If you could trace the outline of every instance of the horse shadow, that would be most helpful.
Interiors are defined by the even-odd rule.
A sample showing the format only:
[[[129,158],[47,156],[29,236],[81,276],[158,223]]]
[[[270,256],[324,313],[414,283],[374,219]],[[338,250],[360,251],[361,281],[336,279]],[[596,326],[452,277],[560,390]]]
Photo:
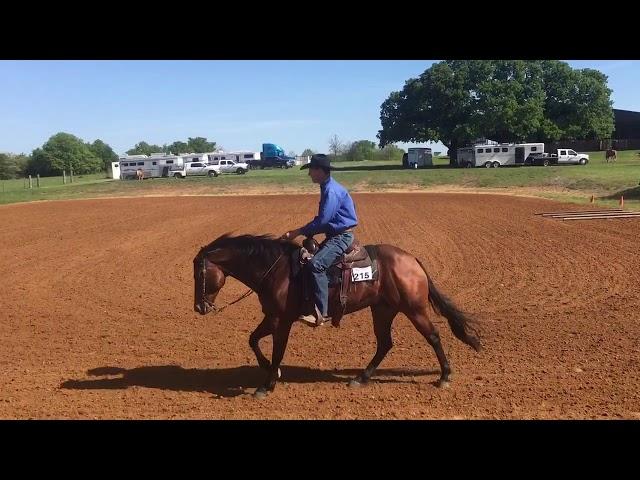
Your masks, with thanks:
[[[244,366],[228,368],[204,369],[186,369],[176,365],[162,365],[160,366],[146,366],[128,369],[109,366],[95,368],[87,371],[87,375],[93,377],[118,377],[116,378],[84,379],[67,380],[61,384],[59,388],[76,390],[91,389],[125,389],[135,386],[165,390],[210,393],[217,397],[234,397],[250,393],[265,380],[265,371],[257,366]],[[283,383],[313,383],[317,382],[344,383],[362,372],[362,369],[346,369],[322,370],[299,366],[281,366]],[[416,383],[414,377],[439,374],[439,370],[383,369],[378,369],[371,383]]]

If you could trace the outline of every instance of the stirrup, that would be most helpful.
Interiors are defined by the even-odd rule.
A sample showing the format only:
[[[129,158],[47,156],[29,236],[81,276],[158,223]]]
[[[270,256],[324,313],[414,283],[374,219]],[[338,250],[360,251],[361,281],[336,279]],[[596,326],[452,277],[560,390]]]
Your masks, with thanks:
[[[309,326],[316,327],[322,324],[318,322],[318,321],[317,317],[313,315],[299,315],[298,320],[304,323]]]

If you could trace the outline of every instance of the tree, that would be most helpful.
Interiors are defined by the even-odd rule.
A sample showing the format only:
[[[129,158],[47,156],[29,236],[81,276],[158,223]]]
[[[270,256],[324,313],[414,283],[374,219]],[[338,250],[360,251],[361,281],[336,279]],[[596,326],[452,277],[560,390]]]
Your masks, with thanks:
[[[146,142],[142,141],[138,143],[131,149],[126,152],[129,155],[149,155],[160,152],[169,153],[176,155],[183,153],[202,153],[211,152],[216,150],[216,142],[207,142],[206,137],[189,137],[187,143],[180,141],[176,141],[169,145],[157,146],[159,145],[150,145]]]
[[[347,160],[354,161],[371,160],[375,158],[376,152],[376,145],[374,142],[367,140],[360,140],[352,143],[346,153]]]
[[[150,155],[153,153],[158,153],[163,151],[163,147],[156,145],[151,145],[146,142],[142,141],[137,143],[134,147],[126,152],[129,155]]]
[[[401,149],[391,143],[390,145],[386,145],[381,149],[376,151],[374,159],[377,160],[383,160],[388,161],[401,162],[404,153],[405,153],[403,149]]]
[[[550,140],[567,139],[600,139],[609,138],[614,128],[614,117],[610,97],[611,91],[607,85],[607,76],[600,72],[592,69],[572,70],[568,64],[556,61],[544,61],[542,65],[545,86],[547,94],[545,105],[545,111],[552,122],[548,127]]]
[[[11,156],[15,166],[15,176],[16,178],[24,176],[26,172],[27,167],[30,161],[30,156],[23,154],[16,155],[9,155]]]
[[[0,179],[5,180],[10,179],[15,177],[16,173],[16,165],[14,160],[10,154],[0,153]]]
[[[307,148],[302,152],[301,156],[305,157],[307,156],[311,156],[315,154],[317,152],[315,152],[311,149]]]
[[[295,151],[290,151],[288,154],[289,157],[295,157],[297,156]]]
[[[33,150],[25,169],[25,175],[34,175],[38,173],[46,174],[51,171],[51,166],[46,154],[41,148],[37,148]]]
[[[103,161],[95,155],[90,146],[77,137],[67,133],[61,132],[54,135],[40,148],[35,149],[32,154],[27,170],[32,174],[49,175],[60,175],[65,170],[73,169],[74,173],[81,174],[93,173],[101,171],[103,167]]]
[[[24,174],[26,165],[28,158],[26,155],[22,154],[17,155],[9,153],[0,153],[0,179],[6,180],[7,179],[18,178]]]
[[[207,139],[204,137],[189,137],[187,144],[188,153],[203,153],[215,151],[216,147],[216,142],[207,142]]]
[[[339,150],[337,155],[338,156],[333,158],[337,161],[347,161],[351,160],[350,155],[349,157],[353,144],[353,142],[349,141],[343,141],[339,147]]]
[[[343,147],[343,143],[342,142],[336,134],[334,134],[329,140],[329,149],[335,160],[341,152]]]
[[[109,145],[105,143],[102,140],[98,139],[93,142],[94,143],[89,145],[90,150],[94,153],[94,155],[102,160],[103,168],[106,172],[107,171],[112,162],[118,161],[118,156]]]
[[[174,155],[178,155],[182,153],[190,153],[192,152],[188,152],[188,144],[184,142],[180,141],[175,141],[167,147],[167,153],[170,153]]]
[[[455,162],[457,148],[478,138],[488,138],[502,142],[522,140],[547,142],[564,138],[576,139],[609,137],[613,129],[613,115],[606,75],[594,70],[574,70],[566,63],[554,60],[535,61],[507,60],[491,61],[475,60],[437,62],[417,78],[408,80],[401,91],[393,92],[381,106],[381,129],[378,134],[380,147],[398,141],[419,143],[440,141],[448,147],[451,163]]]

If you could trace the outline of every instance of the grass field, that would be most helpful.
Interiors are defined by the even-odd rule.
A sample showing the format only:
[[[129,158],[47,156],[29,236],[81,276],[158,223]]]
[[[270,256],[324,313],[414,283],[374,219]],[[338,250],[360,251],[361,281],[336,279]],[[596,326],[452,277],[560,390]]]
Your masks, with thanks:
[[[336,163],[337,170],[333,175],[351,191],[377,191],[411,189],[429,189],[447,187],[477,190],[522,192],[548,198],[561,198],[568,201],[585,202],[594,194],[602,205],[617,205],[620,195],[624,195],[625,205],[631,208],[640,208],[640,154],[636,151],[619,152],[618,161],[614,164],[604,163],[604,152],[591,153],[590,163],[585,166],[519,167],[492,169],[468,169],[448,168],[448,158],[436,158],[434,168],[414,170],[403,169],[398,163],[369,161]],[[70,199],[113,196],[168,195],[206,195],[244,193],[315,192],[317,187],[311,185],[304,171],[295,168],[290,170],[273,169],[252,171],[245,175],[223,175],[216,178],[192,177],[185,179],[148,179],[143,182],[110,180],[103,174],[76,176],[73,183],[63,184],[62,177],[41,178],[39,188],[29,189],[24,179],[0,181],[0,204],[39,200]]]

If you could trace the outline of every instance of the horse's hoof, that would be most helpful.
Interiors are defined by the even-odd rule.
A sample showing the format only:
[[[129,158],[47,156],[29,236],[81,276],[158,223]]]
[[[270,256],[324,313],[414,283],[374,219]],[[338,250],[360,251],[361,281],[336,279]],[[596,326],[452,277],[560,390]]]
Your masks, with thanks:
[[[440,379],[437,383],[437,387],[440,388],[446,388],[450,387],[450,381],[448,380]]]
[[[348,384],[349,387],[352,388],[360,388],[366,385],[367,382],[361,380],[356,378],[357,379],[352,379]]]
[[[267,395],[267,391],[262,389],[258,389],[254,392],[253,396],[255,399],[260,400],[264,399]]]
[[[282,375],[280,368],[278,368],[277,373],[277,379],[279,379],[283,376]]]

